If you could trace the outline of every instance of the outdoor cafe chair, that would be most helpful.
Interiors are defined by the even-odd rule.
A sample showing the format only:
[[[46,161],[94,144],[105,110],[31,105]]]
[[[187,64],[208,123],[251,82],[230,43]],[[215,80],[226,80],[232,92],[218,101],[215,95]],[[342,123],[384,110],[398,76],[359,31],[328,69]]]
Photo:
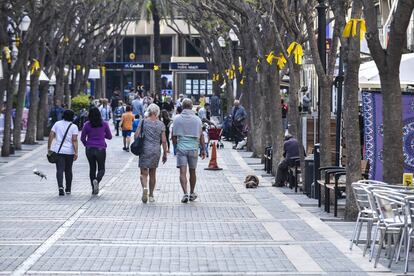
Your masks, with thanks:
[[[403,194],[382,189],[376,190],[374,189],[372,192],[378,207],[380,223],[378,225],[378,229],[380,232],[380,240],[378,244],[378,248],[374,264],[375,269],[376,268],[380,257],[383,245],[385,240],[388,242],[385,244],[387,251],[386,249],[387,256],[390,260],[388,266],[391,267],[395,252],[399,248],[396,244],[400,244],[400,239],[406,224],[404,211],[405,201],[405,195]]]
[[[350,245],[350,249],[351,251],[354,243],[358,245],[361,232],[364,222],[368,223],[367,224],[367,239],[363,254],[365,255],[368,245],[368,244],[371,239],[371,235],[373,223],[378,219],[374,215],[369,202],[368,197],[367,190],[365,189],[363,184],[357,182],[352,184],[353,192],[358,210],[358,214],[357,218],[353,232]]]
[[[405,258],[404,273],[408,273],[408,267],[409,253],[412,246],[411,239],[414,238],[414,196],[407,196],[405,199],[405,203],[406,203],[405,207],[406,213],[408,217],[407,230],[405,237],[406,238],[405,247]]]

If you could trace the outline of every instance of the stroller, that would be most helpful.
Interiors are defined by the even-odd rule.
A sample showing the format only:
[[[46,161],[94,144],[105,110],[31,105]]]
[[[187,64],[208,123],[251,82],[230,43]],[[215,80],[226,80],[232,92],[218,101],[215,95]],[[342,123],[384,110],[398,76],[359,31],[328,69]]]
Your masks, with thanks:
[[[210,141],[210,147],[212,147],[213,141],[217,141],[217,149],[224,148],[224,144],[222,143],[221,138],[223,131],[223,129],[215,126],[213,125],[209,125],[208,128],[208,133]]]

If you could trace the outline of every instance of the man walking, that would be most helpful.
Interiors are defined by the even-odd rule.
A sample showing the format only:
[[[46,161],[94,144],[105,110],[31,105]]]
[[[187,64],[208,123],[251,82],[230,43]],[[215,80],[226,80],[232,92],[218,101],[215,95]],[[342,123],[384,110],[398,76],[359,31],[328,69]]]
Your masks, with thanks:
[[[132,111],[133,115],[138,115],[142,118],[144,118],[144,108],[140,96],[139,98],[138,94],[132,102]]]
[[[201,146],[204,148],[204,138],[202,134],[202,123],[192,110],[193,104],[191,100],[186,98],[182,102],[182,106],[183,110],[181,114],[176,116],[174,120],[173,131],[173,144],[177,146],[177,166],[180,170],[180,181],[184,195],[181,201],[182,203],[186,203],[189,201],[193,201],[197,198],[197,194],[194,192],[196,183],[196,170],[198,158],[198,150]],[[190,179],[190,194],[188,194],[187,185],[187,165],[189,169]],[[204,149],[202,149],[201,154],[202,159],[204,159],[206,154]]]

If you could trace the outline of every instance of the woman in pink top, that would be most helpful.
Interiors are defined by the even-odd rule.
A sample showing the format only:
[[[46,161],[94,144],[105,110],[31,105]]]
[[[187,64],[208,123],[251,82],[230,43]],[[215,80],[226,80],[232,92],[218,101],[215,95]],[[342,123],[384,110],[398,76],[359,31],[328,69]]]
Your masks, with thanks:
[[[89,163],[90,169],[90,179],[92,187],[92,194],[96,196],[99,192],[99,184],[103,177],[105,173],[106,145],[105,139],[112,139],[112,135],[109,126],[107,122],[102,120],[101,114],[98,108],[94,107],[89,110],[88,120],[83,127],[81,136],[81,140],[84,145],[86,149],[86,155]]]

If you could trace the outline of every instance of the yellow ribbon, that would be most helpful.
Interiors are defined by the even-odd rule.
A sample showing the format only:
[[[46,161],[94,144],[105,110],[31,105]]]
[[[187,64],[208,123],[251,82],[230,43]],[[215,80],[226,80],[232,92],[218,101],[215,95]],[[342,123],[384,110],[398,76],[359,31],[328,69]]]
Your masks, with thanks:
[[[82,66],[78,64],[76,66],[76,70],[79,71],[83,68],[80,67]]]
[[[285,66],[287,62],[286,58],[284,57],[282,53],[280,53],[280,55],[274,59],[277,59],[277,65],[279,70],[282,70]]]
[[[218,82],[220,79],[220,75],[218,74],[213,74],[212,79],[214,82]]]
[[[229,68],[228,70],[227,68],[226,73],[227,75],[230,80],[233,80],[235,76],[235,72],[234,69],[232,69],[233,68],[235,68],[234,64],[230,70]]]
[[[30,69],[31,75],[32,75],[37,72],[40,68],[40,63],[37,59],[33,59],[33,61],[31,67],[31,71]]]
[[[301,65],[302,64],[303,50],[302,46],[298,43],[296,42],[292,42],[289,46],[287,50],[287,52],[290,58],[290,56],[293,51],[295,63],[299,65]]]
[[[103,77],[105,77],[106,73],[106,68],[103,64],[101,67],[102,78]]]
[[[244,85],[244,79],[246,78],[244,75],[240,82],[240,85]]]
[[[18,49],[20,45],[20,43],[21,41],[19,37],[17,36],[15,40],[15,44]]]
[[[267,55],[266,60],[270,66],[271,64],[272,66],[273,60],[274,59],[277,57],[275,56],[273,51],[272,51]]]
[[[3,48],[3,50],[6,60],[8,64],[11,64],[12,61],[11,52],[9,48],[9,46],[8,48],[7,46]]]
[[[241,64],[238,68],[239,73],[242,74],[243,72],[243,67]]]
[[[160,70],[160,66],[158,65],[154,65],[153,69],[155,70],[153,71],[159,71]]]
[[[66,45],[70,44],[69,43],[69,39],[66,35],[63,40]]]
[[[366,26],[365,21],[366,20],[362,19],[351,18],[347,23],[345,27],[342,35],[346,38],[353,37],[357,35],[357,28],[359,22],[360,24],[360,40],[363,40],[365,32],[366,32]]]

